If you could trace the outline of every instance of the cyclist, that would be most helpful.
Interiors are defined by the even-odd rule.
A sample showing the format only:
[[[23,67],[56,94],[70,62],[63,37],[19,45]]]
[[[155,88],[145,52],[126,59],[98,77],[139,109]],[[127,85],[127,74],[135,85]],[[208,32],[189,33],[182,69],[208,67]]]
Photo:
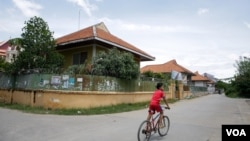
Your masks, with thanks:
[[[163,117],[163,110],[160,105],[161,98],[163,100],[167,107],[165,108],[170,109],[170,106],[169,106],[167,101],[165,97],[165,95],[163,91],[164,90],[163,85],[163,83],[157,83],[156,87],[157,91],[156,89],[151,99],[148,112],[147,120],[150,121],[151,118],[154,113],[155,115],[155,111],[160,112],[160,116],[159,119],[160,117],[159,121],[162,121]],[[162,127],[162,123],[158,123],[160,124],[160,127]]]

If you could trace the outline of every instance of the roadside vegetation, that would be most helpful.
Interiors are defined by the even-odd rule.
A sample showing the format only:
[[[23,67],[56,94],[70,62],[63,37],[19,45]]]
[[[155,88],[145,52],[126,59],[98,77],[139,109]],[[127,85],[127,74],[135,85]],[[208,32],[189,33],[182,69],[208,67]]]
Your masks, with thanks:
[[[0,103],[0,107],[21,111],[26,113],[41,114],[45,114],[64,115],[93,115],[106,114],[119,113],[132,111],[137,110],[146,109],[148,106],[149,102],[143,102],[139,103],[135,103],[121,104],[116,105],[99,107],[94,108],[82,109],[84,108],[74,109],[47,109],[40,107],[33,107],[25,105],[17,104],[8,104]],[[168,102],[171,103],[178,101],[179,100],[173,99],[168,99]]]
[[[238,97],[245,98],[250,98],[250,58],[245,56],[241,57],[238,58],[240,59],[236,61],[235,66],[237,70],[235,75],[231,81],[232,82],[227,83],[220,81],[217,82],[216,87],[216,88],[220,89],[224,89],[225,93],[226,96],[234,98]]]

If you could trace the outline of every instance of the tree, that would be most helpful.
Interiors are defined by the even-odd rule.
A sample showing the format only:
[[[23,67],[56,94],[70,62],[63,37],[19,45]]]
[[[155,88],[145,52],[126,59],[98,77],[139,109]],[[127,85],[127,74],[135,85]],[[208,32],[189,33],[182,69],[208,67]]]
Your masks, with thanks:
[[[89,65],[85,63],[84,64],[76,65],[72,65],[67,68],[64,72],[64,73],[69,74],[76,76],[78,74],[90,74],[91,72],[91,70],[90,65]]]
[[[142,73],[142,75],[143,77],[148,78],[154,78],[158,79],[162,81],[166,81],[170,80],[171,76],[170,75],[172,74],[168,73],[169,74],[163,73],[154,73],[153,71],[149,70]]]
[[[0,57],[0,72],[4,72],[8,64],[5,60],[4,58]]]
[[[119,78],[123,79],[127,79],[129,80],[138,78],[139,74],[139,65],[136,63],[132,54],[127,52],[122,52],[115,48],[108,50],[108,52],[101,51],[94,59],[94,63],[92,67],[92,74],[97,75],[110,76]]]
[[[238,61],[237,60],[235,66],[237,69],[237,73],[236,73],[234,82],[232,83],[236,90],[238,92],[240,96],[249,97],[250,97],[250,58],[246,57],[240,57]]]
[[[63,64],[63,56],[57,52],[56,51],[55,49],[56,45],[55,41],[53,37],[53,33],[49,30],[49,28],[47,24],[42,18],[38,17],[35,16],[25,23],[26,26],[22,28],[23,34],[22,32],[21,37],[20,39],[11,41],[12,45],[16,45],[20,48],[19,53],[16,59],[12,65],[11,66],[12,73],[17,73],[24,70],[39,70],[39,72],[58,72]]]
[[[230,88],[230,84],[224,82],[220,80],[218,81],[217,81],[215,85],[216,89],[220,90],[224,90],[226,93]]]
[[[144,72],[141,74],[145,77],[148,77],[153,78],[155,74],[154,73],[153,71],[149,70]]]

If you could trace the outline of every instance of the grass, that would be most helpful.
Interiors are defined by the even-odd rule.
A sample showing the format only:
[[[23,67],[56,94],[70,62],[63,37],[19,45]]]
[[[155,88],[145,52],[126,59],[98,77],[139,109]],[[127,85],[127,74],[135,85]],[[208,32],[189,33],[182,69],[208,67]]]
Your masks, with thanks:
[[[239,98],[238,94],[236,93],[231,93],[225,96],[228,96],[226,97],[235,98]]]
[[[99,107],[86,109],[81,108],[77,109],[51,109],[51,110],[40,107],[33,107],[25,105],[17,104],[8,104],[0,103],[0,107],[17,110],[28,113],[41,114],[46,114],[65,115],[90,115],[107,114],[118,113],[131,111],[143,109],[147,108],[149,102],[143,102],[141,103],[136,103],[120,104],[116,105]],[[169,103],[173,103],[177,101],[176,99],[169,99],[168,101]]]
[[[230,98],[250,98],[249,96],[241,95],[240,95],[237,93],[232,93],[225,95]]]

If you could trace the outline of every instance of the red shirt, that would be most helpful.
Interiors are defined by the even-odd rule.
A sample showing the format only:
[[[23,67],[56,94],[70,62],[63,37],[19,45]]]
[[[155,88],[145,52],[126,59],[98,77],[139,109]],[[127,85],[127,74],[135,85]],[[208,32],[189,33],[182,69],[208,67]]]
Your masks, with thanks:
[[[163,98],[165,96],[162,90],[156,90],[153,95],[151,99],[150,105],[160,105],[160,101],[162,97]]]

